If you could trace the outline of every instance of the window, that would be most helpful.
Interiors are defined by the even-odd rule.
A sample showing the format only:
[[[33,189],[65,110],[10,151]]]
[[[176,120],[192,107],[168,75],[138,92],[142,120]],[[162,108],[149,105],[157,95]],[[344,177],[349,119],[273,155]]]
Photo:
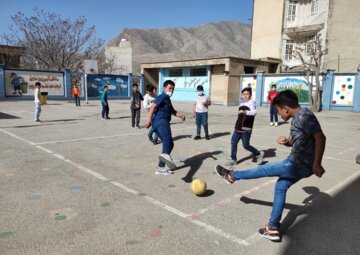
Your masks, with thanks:
[[[311,5],[311,15],[314,15],[318,13],[319,9],[319,0],[312,0]]]
[[[194,68],[190,69],[190,76],[207,76],[207,69],[205,68]]]
[[[287,17],[287,21],[290,22],[294,22],[296,19],[296,15],[297,3],[295,2],[289,2]]]
[[[305,51],[307,55],[311,55],[311,51],[314,46],[315,36],[315,35],[311,36],[306,37],[305,47]]]
[[[293,58],[293,54],[294,44],[292,40],[286,40],[285,53],[285,60],[292,60]]]
[[[183,76],[183,70],[180,68],[176,69],[169,69],[169,76],[172,77],[179,77]]]

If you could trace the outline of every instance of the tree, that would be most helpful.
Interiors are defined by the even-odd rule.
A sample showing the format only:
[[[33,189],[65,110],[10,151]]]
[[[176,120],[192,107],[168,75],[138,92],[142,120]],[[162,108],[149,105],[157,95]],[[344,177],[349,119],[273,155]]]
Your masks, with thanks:
[[[308,97],[310,106],[312,111],[316,112],[320,111],[321,104],[320,87],[320,68],[321,70],[323,56],[328,53],[328,49],[323,47],[321,39],[321,34],[317,34],[312,42],[307,42],[305,46],[298,46],[295,50],[295,56],[300,59],[304,68],[305,76],[308,86]],[[315,92],[313,96],[312,81],[311,83],[310,76],[311,74],[315,74]],[[305,54],[309,54],[309,58],[305,58]]]
[[[11,17],[16,26],[10,26],[10,33],[1,35],[6,43],[19,46],[26,47],[28,53],[22,59],[25,66],[36,68],[54,70],[60,71],[65,68],[75,71],[81,71],[84,59],[94,58],[98,53],[104,43],[104,41],[95,37],[95,26],[85,27],[87,21],[85,17],[80,17],[71,22],[70,18],[63,19],[57,14],[44,11],[34,8],[36,15],[31,17],[26,17],[23,13],[18,12]]]

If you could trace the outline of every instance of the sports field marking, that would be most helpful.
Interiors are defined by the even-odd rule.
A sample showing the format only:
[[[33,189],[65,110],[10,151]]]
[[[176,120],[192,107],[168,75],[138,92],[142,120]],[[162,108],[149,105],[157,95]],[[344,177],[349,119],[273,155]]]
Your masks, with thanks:
[[[173,207],[167,205],[151,197],[147,196],[141,196],[144,198],[150,203],[159,207],[186,220],[191,223],[198,226],[203,227],[206,231],[211,232],[220,236],[224,238],[241,246],[248,246],[249,244],[248,242],[233,235],[224,232],[220,229],[213,226],[205,223],[198,220],[190,220],[189,215]],[[82,171],[99,179],[105,182],[107,182],[131,194],[139,196],[140,192],[137,191],[128,187],[127,186],[115,181],[111,181],[106,177],[92,170],[70,160],[63,156],[45,148],[25,139],[15,135],[0,128],[0,131],[26,143],[51,155],[77,168]]]
[[[35,145],[39,145],[54,144],[61,143],[76,142],[80,141],[93,140],[109,138],[120,137],[136,135],[142,134],[138,132],[134,133],[136,132],[132,133],[122,134],[117,135],[103,136],[91,137],[79,138],[75,139],[59,140],[36,143],[32,144]],[[179,131],[189,129],[189,127],[185,127],[183,128],[173,129],[173,131]],[[146,129],[147,131],[149,130],[147,129]]]
[[[276,182],[277,179],[273,179],[271,180],[266,182],[252,188],[248,190],[243,191],[234,195],[233,196],[223,200],[217,202],[205,208],[199,210],[195,212],[190,214],[193,217],[191,218],[195,218],[201,215],[207,213],[205,212],[211,211],[216,209],[221,208],[227,204],[229,204],[233,202],[234,200],[250,194],[260,190]]]

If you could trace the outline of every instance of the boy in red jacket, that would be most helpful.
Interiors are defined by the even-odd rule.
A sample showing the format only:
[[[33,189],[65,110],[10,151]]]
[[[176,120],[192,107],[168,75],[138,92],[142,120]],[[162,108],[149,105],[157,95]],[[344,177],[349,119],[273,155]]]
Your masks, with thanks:
[[[278,126],[278,116],[276,107],[273,104],[273,99],[280,93],[277,90],[276,84],[274,84],[271,86],[271,90],[268,95],[268,101],[270,104],[270,126],[273,126],[274,124],[273,120],[275,119],[275,126]]]

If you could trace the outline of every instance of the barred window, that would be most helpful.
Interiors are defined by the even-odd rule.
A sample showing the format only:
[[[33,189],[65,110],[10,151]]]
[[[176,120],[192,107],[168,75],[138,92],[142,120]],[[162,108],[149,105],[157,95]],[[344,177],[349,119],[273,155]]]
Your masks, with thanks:
[[[286,40],[285,53],[285,60],[292,60],[293,58],[293,56],[294,44],[292,40]]]
[[[180,68],[176,69],[169,69],[169,76],[172,77],[179,77],[183,76],[183,70]]]
[[[190,76],[207,76],[207,69],[205,68],[194,68],[190,69]]]
[[[312,0],[311,5],[311,15],[315,15],[316,14],[319,12],[319,0]]]

